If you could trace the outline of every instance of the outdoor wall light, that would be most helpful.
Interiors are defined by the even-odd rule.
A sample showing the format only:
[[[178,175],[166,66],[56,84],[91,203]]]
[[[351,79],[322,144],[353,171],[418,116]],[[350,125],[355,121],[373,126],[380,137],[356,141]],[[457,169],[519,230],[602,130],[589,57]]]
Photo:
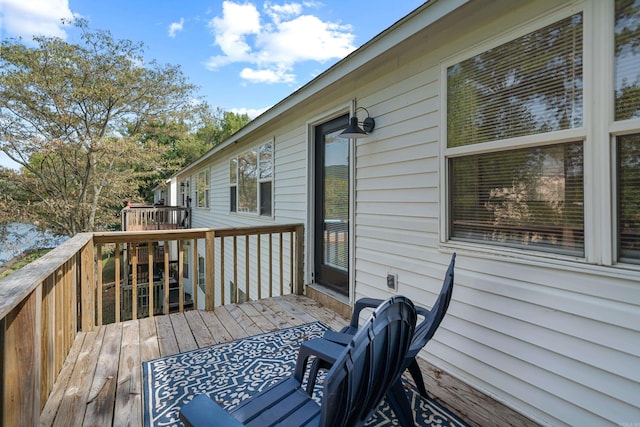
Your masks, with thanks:
[[[350,123],[348,127],[340,134],[341,137],[348,138],[360,138],[367,137],[370,132],[372,132],[375,126],[375,121],[370,115],[367,109],[363,107],[357,107],[354,112],[354,116],[350,118]],[[358,122],[357,111],[362,109],[362,110],[366,111],[367,115],[363,122]],[[358,125],[362,124],[362,128]]]

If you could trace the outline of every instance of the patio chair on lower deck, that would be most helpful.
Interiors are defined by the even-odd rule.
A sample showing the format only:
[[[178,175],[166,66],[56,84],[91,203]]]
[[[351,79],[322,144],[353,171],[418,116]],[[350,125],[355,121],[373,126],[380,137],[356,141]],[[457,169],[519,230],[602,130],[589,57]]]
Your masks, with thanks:
[[[424,319],[418,323],[408,352],[403,363],[403,370],[408,369],[422,397],[427,398],[427,394],[422,375],[416,357],[421,350],[433,336],[444,318],[452,296],[454,279],[454,273],[456,253],[453,253],[444,278],[440,294],[430,310],[416,305],[415,309],[418,316]],[[362,298],[356,302],[350,324],[339,332],[329,330],[325,332],[323,339],[339,344],[346,345],[353,335],[357,333],[359,329],[358,325],[361,311],[366,308],[376,308],[383,300],[371,298]],[[405,395],[404,399],[392,399],[390,403],[397,417],[403,422],[409,423],[412,416],[410,405]],[[327,360],[331,358],[326,356],[324,360],[318,359],[313,363],[310,377],[315,378],[319,369],[328,369],[332,366]],[[309,389],[313,387],[313,381],[308,384]],[[338,354],[335,350],[334,357]]]
[[[346,347],[323,339],[308,340],[301,346],[293,375],[280,381],[273,386],[243,402],[228,413],[205,395],[198,395],[181,409],[180,418],[186,426],[238,426],[243,425],[265,427],[274,425],[293,426],[361,426],[377,408],[389,389],[392,400],[404,394],[399,378],[405,368],[403,363],[415,330],[416,316],[413,304],[406,297],[396,296],[383,302],[353,337]],[[339,357],[330,359],[332,366],[324,380],[320,405],[316,402],[303,386],[303,379],[310,356],[323,358],[326,352],[331,352],[340,351]]]

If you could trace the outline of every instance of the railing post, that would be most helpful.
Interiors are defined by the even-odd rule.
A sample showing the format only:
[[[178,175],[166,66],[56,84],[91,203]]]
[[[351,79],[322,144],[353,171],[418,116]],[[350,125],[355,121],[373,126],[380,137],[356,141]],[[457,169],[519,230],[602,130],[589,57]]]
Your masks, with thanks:
[[[95,326],[95,302],[96,280],[95,270],[96,266],[94,256],[94,243],[92,238],[81,250],[82,279],[81,282],[81,301],[82,319],[81,323],[82,331],[86,332],[94,330]]]
[[[214,267],[215,259],[215,230],[206,231],[205,244],[205,253],[206,259],[205,266],[206,270],[205,275],[205,310],[213,311],[215,306],[215,300],[214,277],[215,271]]]
[[[2,346],[4,355],[2,371],[2,425],[9,426],[16,426],[21,425],[36,426],[40,424],[41,383],[42,315],[42,283],[16,307],[8,314],[3,323],[4,329]]]
[[[296,230],[295,235],[296,235],[295,252],[295,271],[293,288],[293,292],[298,295],[302,295],[304,291],[304,224],[300,224],[296,226]]]

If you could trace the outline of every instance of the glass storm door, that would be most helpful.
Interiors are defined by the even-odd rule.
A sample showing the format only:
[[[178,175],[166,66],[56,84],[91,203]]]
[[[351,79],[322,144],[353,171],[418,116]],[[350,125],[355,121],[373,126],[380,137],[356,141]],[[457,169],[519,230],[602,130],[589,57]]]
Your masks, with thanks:
[[[324,285],[344,294],[348,294],[349,262],[349,152],[349,139],[338,136],[348,126],[348,117],[346,115],[316,127],[315,132],[315,233],[315,261],[315,282]]]

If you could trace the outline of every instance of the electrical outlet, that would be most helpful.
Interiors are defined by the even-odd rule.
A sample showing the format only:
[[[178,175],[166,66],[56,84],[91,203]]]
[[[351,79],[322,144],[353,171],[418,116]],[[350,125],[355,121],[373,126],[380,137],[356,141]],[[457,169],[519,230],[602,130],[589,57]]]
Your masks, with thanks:
[[[397,291],[397,274],[388,273],[387,276],[387,287],[392,290]]]

